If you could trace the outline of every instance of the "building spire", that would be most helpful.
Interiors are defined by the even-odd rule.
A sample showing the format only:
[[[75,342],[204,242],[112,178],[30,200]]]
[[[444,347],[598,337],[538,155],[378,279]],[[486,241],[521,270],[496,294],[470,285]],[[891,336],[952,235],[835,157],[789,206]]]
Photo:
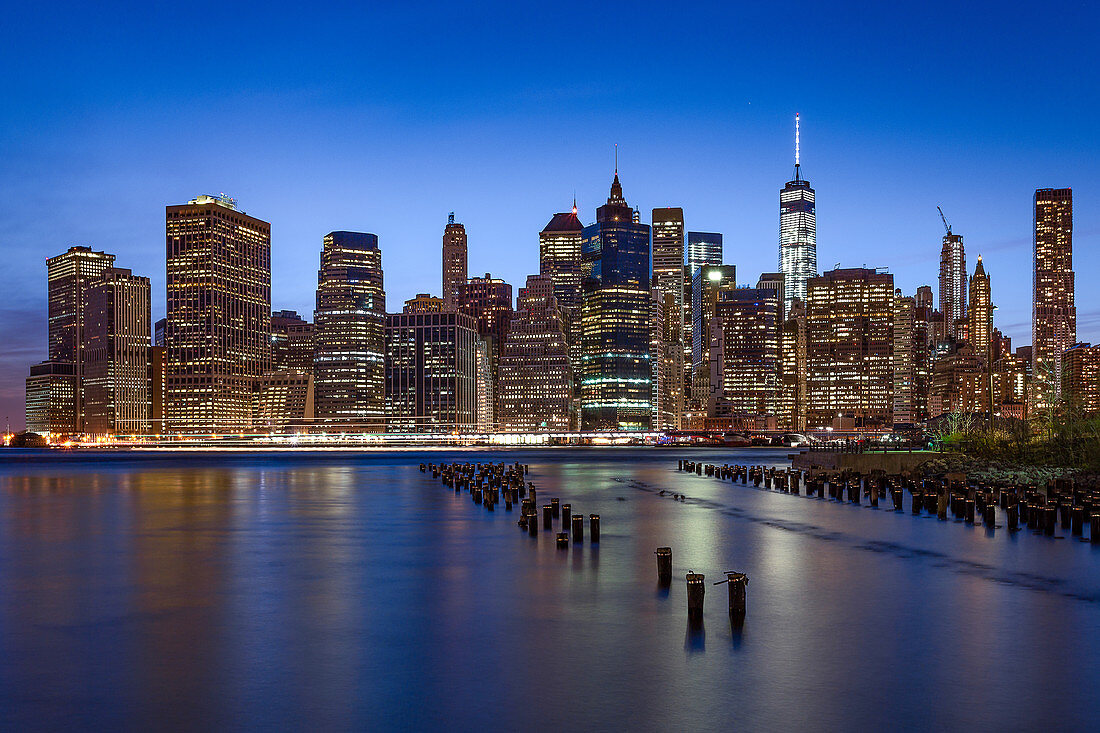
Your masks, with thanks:
[[[572,212],[575,217],[577,213],[577,211],[576,194],[574,190],[573,199],[573,201]]]
[[[795,175],[794,177],[796,181],[800,180],[800,117],[799,113],[796,113],[795,145]]]
[[[622,187],[618,177],[617,160],[617,144],[615,144],[615,173],[607,204],[621,205],[625,207],[626,203],[623,196]]]

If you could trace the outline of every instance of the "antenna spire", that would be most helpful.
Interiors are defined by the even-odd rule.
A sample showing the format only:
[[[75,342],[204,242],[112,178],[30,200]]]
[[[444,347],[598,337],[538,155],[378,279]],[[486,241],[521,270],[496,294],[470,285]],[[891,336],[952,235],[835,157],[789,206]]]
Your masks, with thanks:
[[[573,201],[572,212],[575,217],[577,213],[576,194],[574,189],[573,197]]]
[[[617,142],[614,147],[614,154],[615,164],[614,168],[615,168],[614,172],[617,177],[617,151],[618,147]]]
[[[795,147],[795,163],[796,169],[800,164],[800,128],[799,121],[800,117],[799,113],[796,113],[796,124]]]

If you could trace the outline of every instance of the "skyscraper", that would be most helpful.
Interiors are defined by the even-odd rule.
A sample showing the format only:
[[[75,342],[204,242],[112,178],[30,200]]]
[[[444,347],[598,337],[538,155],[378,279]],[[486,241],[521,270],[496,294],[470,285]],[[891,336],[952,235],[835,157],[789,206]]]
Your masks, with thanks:
[[[692,314],[692,372],[693,378],[691,395],[696,408],[705,409],[713,405],[713,399],[719,389],[717,355],[712,352],[713,333],[711,327],[717,303],[722,293],[736,289],[736,269],[734,265],[705,265],[694,273],[692,280],[691,310]]]
[[[554,291],[559,307],[567,309],[579,309],[581,302],[581,242],[583,226],[578,217],[575,199],[571,212],[555,214],[539,234],[540,256],[540,274],[553,278]]]
[[[1037,189],[1034,195],[1034,248],[1032,345],[1033,349],[1033,383],[1036,389],[1036,407],[1043,407],[1052,403],[1060,391],[1062,354],[1076,342],[1075,280],[1072,265],[1072,190],[1068,188],[1058,189]]]
[[[682,337],[683,307],[678,306],[672,293],[653,287],[650,293],[650,355],[652,387],[653,428],[660,430],[678,430],[682,427],[684,378],[683,373],[683,341]]]
[[[477,345],[480,341],[474,318],[460,312],[416,312],[415,308],[386,316],[385,341],[385,396],[387,432],[470,432],[478,429]]]
[[[942,241],[939,282],[940,311],[944,314],[944,321],[947,335],[954,336],[958,335],[959,322],[966,317],[967,275],[963,237],[952,232],[948,225]]]
[[[466,283],[468,270],[467,259],[467,236],[463,224],[454,222],[454,212],[450,212],[443,237],[442,256],[442,286],[444,306],[445,310],[451,311],[457,309],[461,287]]]
[[[46,361],[31,366],[26,382],[25,411],[25,424],[28,431],[42,435],[51,434],[57,436],[73,434],[75,430],[75,404],[77,385],[74,362],[69,361]]]
[[[237,209],[236,201],[223,194],[218,197],[203,195],[183,205],[166,206],[167,284],[167,423],[170,432],[238,432],[252,429],[253,381],[270,369],[271,357],[270,331],[271,271],[270,225]]]
[[[985,270],[981,256],[979,254],[974,273],[970,279],[969,285],[968,330],[968,339],[974,349],[975,354],[986,362],[991,360],[991,346],[993,314],[990,279]]]
[[[1062,381],[1062,395],[1071,409],[1085,415],[1094,415],[1100,412],[1100,345],[1093,346],[1089,343],[1078,343],[1063,352],[1061,377]]]
[[[663,292],[672,292],[676,305],[682,307],[682,293],[683,267],[685,260],[685,239],[683,208],[673,208],[653,208],[652,213],[652,268],[653,284]]]
[[[386,312],[381,252],[376,234],[334,230],[324,237],[318,274],[315,315],[314,394],[316,420],[321,423],[368,431],[381,431],[385,414],[384,379],[384,333]]]
[[[313,373],[315,326],[301,317],[296,311],[288,310],[272,312],[272,371],[292,371],[302,373]]]
[[[549,275],[529,275],[526,287],[520,289],[516,310],[502,348],[499,362],[500,428],[508,432],[564,431],[570,429],[570,412],[573,394],[572,377],[564,323],[554,294],[555,284]]]
[[[916,326],[917,315],[916,298],[903,296],[901,289],[896,289],[894,303],[893,364],[893,421],[895,425],[912,425],[918,422],[916,405],[917,373],[917,361],[920,353],[916,344],[918,333]]]
[[[651,425],[652,377],[650,359],[650,226],[634,222],[634,212],[625,201],[616,170],[607,203],[597,209],[597,222],[583,229],[582,252],[584,294],[581,319],[582,359],[580,405],[582,430],[648,430]]]
[[[780,341],[782,293],[774,289],[750,288],[733,288],[720,292],[716,301],[712,328],[720,337],[711,341],[719,345],[716,361],[716,393],[726,409],[734,416],[777,416],[779,412],[781,360]]]
[[[892,425],[894,301],[893,275],[872,269],[851,268],[830,270],[809,281],[807,292],[807,373],[808,427],[813,430],[828,427],[839,417],[840,427],[880,428]]]
[[[89,284],[85,326],[85,381],[86,408],[84,432],[94,435],[130,434],[143,435],[150,431],[150,282],[148,278],[135,276],[127,269],[109,268]]]
[[[800,164],[799,119],[796,114],[795,156],[794,179],[786,183],[780,194],[780,231],[779,270],[785,275],[784,285],[786,293],[784,307],[785,312],[789,310],[795,298],[806,299],[806,284],[809,279],[817,276],[815,192],[806,180],[801,177]]]
[[[494,414],[499,412],[499,367],[501,350],[512,322],[513,310],[511,285],[501,279],[492,277],[489,272],[482,277],[469,278],[460,288],[457,310],[474,318],[479,336],[486,344],[490,376],[493,393]]]
[[[93,251],[90,247],[74,246],[64,253],[47,260],[48,334],[48,362],[67,362],[72,364],[72,388],[73,424],[65,432],[82,432],[84,424],[84,375],[87,340],[85,332],[89,284],[114,265],[115,255]],[[67,369],[59,367],[52,371],[67,380]],[[68,403],[68,387],[62,390]],[[64,413],[55,411],[55,417]]]
[[[759,289],[769,290],[776,293],[781,305],[785,302],[785,276],[781,273],[763,273],[759,276],[756,288]],[[780,316],[781,322],[785,317],[785,313],[781,311]]]
[[[679,426],[684,384],[684,356],[685,352],[683,320],[686,314],[684,298],[685,248],[685,234],[683,210],[678,207],[652,208],[652,286],[657,292],[654,304],[656,317],[650,327],[656,337],[673,341],[653,345],[651,356],[654,379],[654,413],[664,416],[658,420],[659,427]],[[719,243],[719,261],[721,256]]]
[[[687,261],[688,273],[686,278],[689,282],[696,271],[704,265],[721,265],[723,261],[723,237],[722,233],[700,232],[687,232]]]

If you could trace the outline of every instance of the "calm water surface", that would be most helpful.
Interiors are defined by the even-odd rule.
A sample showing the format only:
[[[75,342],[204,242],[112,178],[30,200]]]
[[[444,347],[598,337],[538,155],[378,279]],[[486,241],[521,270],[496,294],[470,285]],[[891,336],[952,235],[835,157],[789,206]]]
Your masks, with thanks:
[[[669,451],[625,449],[329,453],[50,455],[11,451],[0,455],[0,729],[279,729],[590,730],[813,729],[1094,729],[1100,707],[1100,550],[1083,542],[980,528],[743,487],[675,472],[676,459],[785,465],[785,449]],[[516,526],[516,513],[488,512],[418,471],[420,461],[527,461],[542,504],[552,496],[602,518],[602,542],[558,550],[549,532],[532,539]],[[727,569],[750,575],[748,619],[740,634],[729,629],[725,586],[710,586]],[[691,569],[708,575],[705,628],[688,630],[683,575]],[[669,592],[657,589],[653,549],[673,546],[675,579]],[[659,496],[660,488],[684,493],[687,503]]]

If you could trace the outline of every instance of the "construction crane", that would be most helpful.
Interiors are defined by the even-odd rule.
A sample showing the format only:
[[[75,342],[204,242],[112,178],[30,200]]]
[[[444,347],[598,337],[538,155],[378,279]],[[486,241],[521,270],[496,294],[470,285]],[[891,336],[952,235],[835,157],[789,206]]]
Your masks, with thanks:
[[[951,235],[952,233],[951,227],[946,218],[940,206],[937,206],[937,209],[940,215],[946,230],[946,234]]]

